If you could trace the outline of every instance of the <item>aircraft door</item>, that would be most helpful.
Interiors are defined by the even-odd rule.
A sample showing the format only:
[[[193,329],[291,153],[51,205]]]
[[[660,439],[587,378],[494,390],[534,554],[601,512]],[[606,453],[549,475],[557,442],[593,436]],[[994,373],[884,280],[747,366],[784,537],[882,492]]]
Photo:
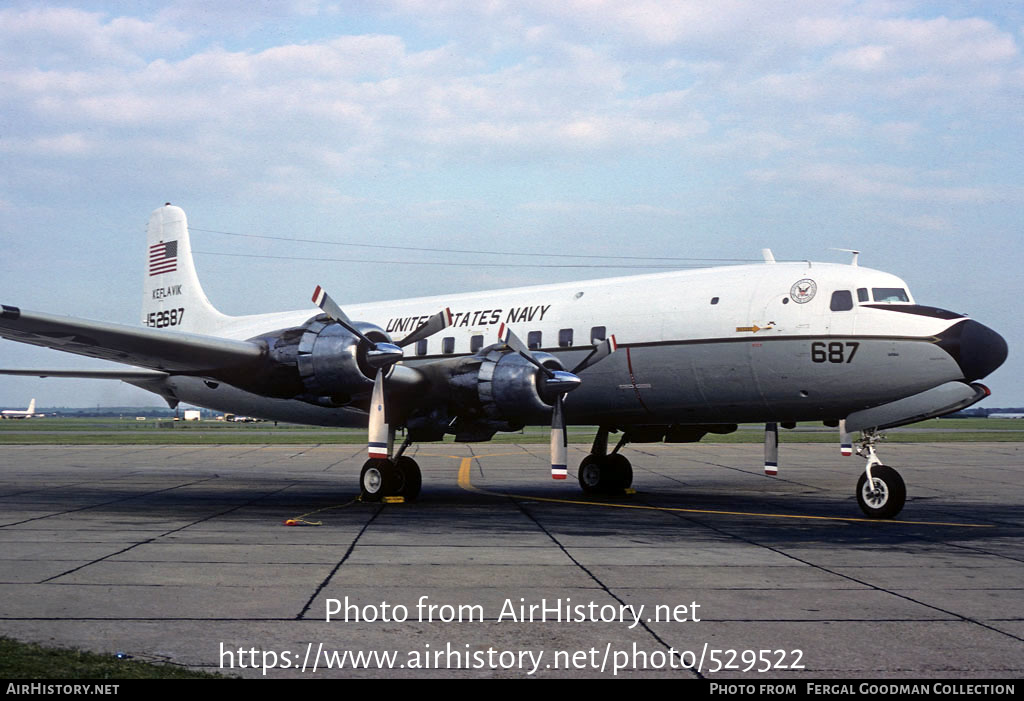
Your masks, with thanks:
[[[807,376],[807,366],[812,365],[811,352],[811,339],[828,334],[827,298],[811,268],[786,280],[778,275],[767,275],[757,290],[759,305],[752,304],[752,311],[757,310],[761,322],[751,344],[751,367],[763,402],[781,419],[796,415],[813,404],[814,387],[809,382],[799,386],[796,378]]]

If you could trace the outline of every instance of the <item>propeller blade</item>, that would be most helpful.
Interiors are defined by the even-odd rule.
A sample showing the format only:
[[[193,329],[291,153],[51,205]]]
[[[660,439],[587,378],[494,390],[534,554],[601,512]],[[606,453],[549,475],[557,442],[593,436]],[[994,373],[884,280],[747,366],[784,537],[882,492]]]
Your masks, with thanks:
[[[452,314],[449,307],[433,315],[425,322],[418,327],[407,336],[396,344],[400,347],[405,347],[424,339],[452,325]]]
[[[614,334],[595,345],[593,351],[570,372],[576,374],[595,364],[617,350],[617,345]]]
[[[552,414],[552,426],[550,439],[551,455],[551,469],[552,479],[563,480],[567,478],[567,442],[566,427],[563,406],[564,395],[557,395]]]
[[[387,459],[389,455],[388,447],[389,429],[386,410],[384,386],[384,369],[379,369],[375,378],[370,407],[368,429],[368,454],[371,459]]]
[[[767,476],[776,476],[778,471],[778,424],[774,422],[765,423],[764,454],[764,470]]]
[[[499,329],[499,338],[504,344],[530,362],[543,372],[550,378],[554,377],[553,371],[543,366],[533,355],[528,346],[519,339],[506,324],[502,323]]]
[[[852,446],[852,442],[850,434],[846,428],[846,420],[842,418],[839,422],[839,425],[841,456],[852,456],[853,452]]]
[[[312,297],[312,301],[333,320],[368,344],[375,345],[372,341],[356,328],[352,324],[349,318],[340,307],[327,293],[322,287],[318,285],[315,290]]]

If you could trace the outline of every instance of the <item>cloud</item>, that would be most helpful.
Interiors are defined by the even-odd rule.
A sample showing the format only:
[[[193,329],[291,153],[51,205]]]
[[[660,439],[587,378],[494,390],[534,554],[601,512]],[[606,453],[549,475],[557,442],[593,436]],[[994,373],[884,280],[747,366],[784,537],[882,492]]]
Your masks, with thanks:
[[[843,164],[822,162],[800,165],[788,170],[750,170],[747,175],[753,180],[766,183],[799,183],[835,194],[848,195],[861,199],[877,199],[899,201],[907,203],[934,203],[948,205],[976,205],[1003,202],[1024,202],[1024,187],[942,184],[929,182],[936,174],[910,167],[902,167],[883,164]]]
[[[179,48],[189,42],[190,34],[173,26],[129,17],[108,18],[102,13],[85,11],[72,8],[37,8],[23,9],[10,8],[0,10],[0,42],[4,47],[2,66],[71,67],[86,64],[140,64],[145,57]]]
[[[871,150],[885,146],[909,153],[953,117],[960,123],[1020,124],[1020,111],[1007,92],[1024,86],[1024,74],[1015,38],[988,20],[888,16],[878,5],[828,5],[810,1],[758,6],[737,2],[504,2],[391,2],[384,11],[373,5],[337,6],[312,1],[263,7],[243,22],[244,3],[207,4],[183,0],[143,19],[69,9],[0,10],[0,39],[30,48],[25,56],[0,62],[0,91],[11,126],[3,150],[42,159],[93,158],[153,163],[183,179],[252,183],[263,192],[301,193],[337,179],[430,169],[447,162],[548,166],[587,158],[615,159],[606,167],[643,158],[709,159],[721,163],[763,161],[762,172],[778,172],[798,152],[800,163],[827,162],[838,151],[867,153],[861,161],[879,160]],[[210,22],[237,19],[252,48],[230,49],[208,40]],[[318,31],[299,41],[281,41],[268,28],[302,21],[316,23]],[[845,177],[846,192],[872,192],[875,179]],[[351,32],[353,21],[377,28],[383,15],[396,33]],[[431,28],[424,34],[407,29],[416,21]],[[951,196],[966,201],[977,195],[953,191]],[[819,176],[839,187],[844,178]],[[472,24],[474,32],[454,33]]]

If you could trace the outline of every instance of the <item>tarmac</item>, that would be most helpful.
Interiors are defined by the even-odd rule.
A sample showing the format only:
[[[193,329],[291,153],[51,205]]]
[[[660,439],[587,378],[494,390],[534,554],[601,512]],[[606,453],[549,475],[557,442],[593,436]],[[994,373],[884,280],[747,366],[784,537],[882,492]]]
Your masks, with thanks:
[[[431,677],[653,677],[797,681],[813,679],[1019,679],[1024,671],[1024,443],[882,444],[880,454],[907,481],[908,502],[896,521],[864,520],[853,495],[864,460],[839,456],[838,446],[782,443],[778,478],[763,475],[761,446],[745,444],[635,445],[623,451],[633,464],[635,494],[613,499],[585,499],[574,480],[551,481],[546,445],[426,444],[410,450],[423,471],[424,491],[414,504],[374,504],[354,501],[365,447],[345,445],[103,446],[3,446],[0,452],[0,634],[27,641],[125,655],[246,677],[288,678]],[[588,446],[570,446],[570,465],[578,464]],[[288,519],[316,525],[285,526]]]

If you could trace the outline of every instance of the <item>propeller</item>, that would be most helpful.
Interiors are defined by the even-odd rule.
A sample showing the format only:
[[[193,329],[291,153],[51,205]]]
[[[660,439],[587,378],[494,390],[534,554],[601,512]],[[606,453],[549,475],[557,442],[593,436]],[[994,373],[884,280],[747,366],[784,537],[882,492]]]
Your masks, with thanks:
[[[385,375],[388,368],[401,360],[405,356],[402,348],[432,335],[451,325],[452,315],[448,308],[429,317],[427,321],[396,344],[371,340],[356,327],[336,302],[318,284],[311,299],[325,314],[366,344],[366,363],[377,369],[371,398],[368,427],[368,454],[371,459],[389,459],[390,427],[388,421],[385,385]]]
[[[846,419],[840,419],[839,425],[841,456],[852,456],[853,452],[851,437],[850,433],[846,429]]]
[[[765,423],[764,452],[764,470],[766,475],[771,476],[776,476],[778,472],[778,424],[774,422]]]
[[[403,348],[426,338],[452,325],[452,314],[449,307],[433,315],[425,322],[418,327],[407,336],[398,342],[397,345]]]
[[[617,349],[615,338],[611,336],[595,345],[591,353],[586,357],[570,372],[548,368],[538,361],[529,348],[504,322],[499,329],[499,340],[540,370],[544,390],[555,394],[552,413],[551,442],[550,440],[552,478],[558,480],[567,478],[567,437],[563,403],[566,395],[581,384],[578,373],[592,366],[612,353]]]

